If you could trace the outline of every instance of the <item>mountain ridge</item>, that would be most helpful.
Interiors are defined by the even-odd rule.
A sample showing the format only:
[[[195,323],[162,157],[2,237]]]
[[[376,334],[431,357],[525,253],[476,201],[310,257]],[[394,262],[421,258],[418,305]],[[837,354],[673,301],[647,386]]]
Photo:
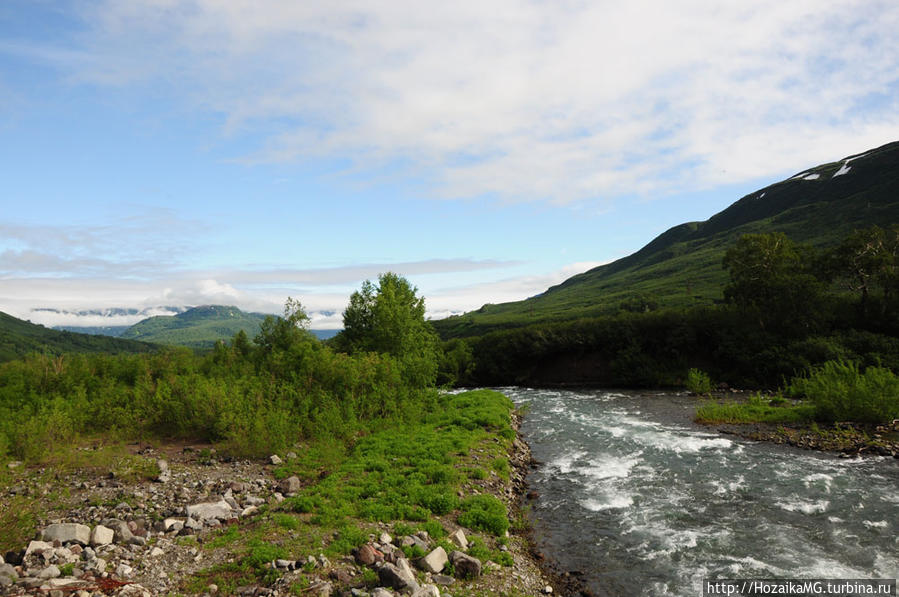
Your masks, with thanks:
[[[822,247],[833,245],[855,228],[899,222],[899,141],[812,167],[746,195],[704,221],[683,223],[669,228],[633,254],[574,276],[533,297],[521,301],[484,306],[474,312],[433,322],[443,337],[478,335],[494,329],[517,327],[541,321],[558,321],[596,316],[616,311],[628,298],[645,296],[663,306],[679,307],[719,302],[726,274],[721,265],[724,252],[741,234],[782,231],[796,241]]]

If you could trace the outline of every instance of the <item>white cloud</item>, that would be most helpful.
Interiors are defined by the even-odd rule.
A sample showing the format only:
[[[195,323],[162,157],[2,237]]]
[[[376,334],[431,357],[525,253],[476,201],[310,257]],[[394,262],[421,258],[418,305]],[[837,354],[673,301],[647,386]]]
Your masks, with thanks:
[[[350,160],[353,171],[376,180],[379,166],[400,163],[430,184],[433,196],[464,197],[491,193],[507,201],[545,199],[561,203],[633,192],[662,193],[750,179],[845,155],[899,138],[899,5],[891,1],[817,0],[761,0],[750,3],[650,0],[631,2],[534,2],[511,0],[434,3],[396,0],[320,3],[190,0],[137,0],[101,3],[83,15],[90,28],[79,49],[62,53],[75,81],[127,87],[140,81],[158,93],[182,94],[190,107],[221,114],[224,138],[261,133],[264,140],[252,155],[235,156],[251,161],[289,161],[335,156]]]

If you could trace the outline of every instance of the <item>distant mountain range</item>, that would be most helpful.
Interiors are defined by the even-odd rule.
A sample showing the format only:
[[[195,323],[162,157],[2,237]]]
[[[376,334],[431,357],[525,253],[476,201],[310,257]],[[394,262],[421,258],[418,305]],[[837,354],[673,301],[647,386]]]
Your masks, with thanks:
[[[90,353],[104,352],[113,353],[126,353],[147,352],[157,349],[157,346],[143,342],[110,337],[88,335],[50,329],[43,326],[18,319],[0,311],[0,362],[16,359],[32,352],[59,354],[71,352]]]
[[[634,254],[575,276],[537,296],[521,301],[484,306],[476,311],[434,322],[443,337],[470,336],[501,328],[515,327],[543,321],[560,321],[600,315],[616,311],[623,301],[643,298],[664,306],[685,306],[711,303],[721,299],[726,273],[722,266],[723,254],[744,233],[783,232],[796,241],[822,247],[835,244],[853,230],[877,224],[884,227],[899,223],[899,141],[872,150],[811,168],[745,196],[706,221],[685,223],[666,231]]]

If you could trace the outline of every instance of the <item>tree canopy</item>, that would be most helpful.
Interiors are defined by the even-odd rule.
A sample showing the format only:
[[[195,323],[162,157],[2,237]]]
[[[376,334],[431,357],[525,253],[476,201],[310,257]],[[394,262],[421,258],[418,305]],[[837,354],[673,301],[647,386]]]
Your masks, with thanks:
[[[438,359],[438,338],[429,322],[425,320],[425,300],[417,295],[417,289],[403,277],[390,271],[379,276],[377,285],[368,280],[363,283],[361,289],[351,295],[349,304],[343,314],[344,329],[335,339],[335,346],[349,353],[374,352],[390,355],[399,361],[409,382],[418,387],[430,386],[435,384]]]

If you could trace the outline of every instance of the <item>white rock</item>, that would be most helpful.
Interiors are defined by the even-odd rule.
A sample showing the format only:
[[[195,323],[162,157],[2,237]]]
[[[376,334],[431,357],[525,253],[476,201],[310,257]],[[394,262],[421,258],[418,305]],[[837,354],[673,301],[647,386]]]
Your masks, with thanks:
[[[459,529],[450,535],[450,540],[455,544],[461,548],[462,550],[466,550],[468,547],[468,542],[464,532],[462,529]]]
[[[107,545],[112,543],[114,539],[114,530],[102,525],[97,525],[91,532],[89,544],[94,547],[98,546]]]
[[[133,568],[127,564],[121,563],[116,569],[116,575],[123,578],[127,578],[133,573]]]
[[[279,456],[275,455],[271,455],[269,459],[272,465],[279,465],[283,463],[282,459]]]
[[[393,540],[393,539],[388,533],[384,532],[382,532],[379,537],[379,542],[386,545],[387,544],[392,544]]]
[[[91,534],[91,528],[83,524],[73,523],[60,523],[50,525],[42,531],[42,539],[49,542],[58,541],[62,543],[76,542],[82,545],[89,545]]]
[[[44,579],[50,579],[59,577],[61,574],[61,572],[57,566],[51,565],[38,573],[37,578]]]
[[[165,551],[162,549],[156,546],[154,546],[150,552],[149,555],[152,557],[158,557],[164,555]]]
[[[435,585],[429,584],[423,586],[417,590],[412,594],[412,597],[440,597],[440,593],[438,588]]]
[[[53,549],[53,544],[43,541],[32,540],[26,549],[25,555],[27,556],[31,554],[31,553],[40,552]]]
[[[259,509],[255,506],[250,506],[242,510],[240,515],[241,517],[245,517],[253,515],[257,513]]]
[[[548,595],[553,593],[553,588],[550,586],[548,585],[544,587],[543,592],[543,593]]]
[[[419,562],[419,566],[424,570],[433,574],[441,572],[448,561],[448,557],[443,547],[438,547],[422,558]]]
[[[209,502],[196,504],[187,506],[187,513],[188,517],[200,520],[215,519],[222,520],[226,520],[232,517],[232,510],[230,505],[224,499],[217,502]]]

